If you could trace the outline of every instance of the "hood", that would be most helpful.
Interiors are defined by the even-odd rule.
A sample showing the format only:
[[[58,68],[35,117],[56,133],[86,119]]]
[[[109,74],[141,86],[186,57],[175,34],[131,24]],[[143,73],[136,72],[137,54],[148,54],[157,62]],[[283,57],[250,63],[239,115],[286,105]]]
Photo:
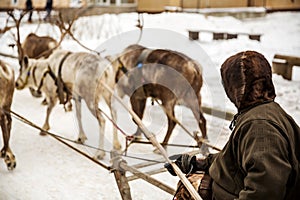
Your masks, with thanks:
[[[228,58],[221,66],[221,75],[224,88],[226,93],[228,97],[235,105],[238,109],[240,111],[252,105],[260,103],[271,100],[274,100],[275,96],[276,96],[274,86],[272,80],[272,75],[271,66],[263,55],[257,52],[253,51],[244,51],[246,52],[241,52]]]

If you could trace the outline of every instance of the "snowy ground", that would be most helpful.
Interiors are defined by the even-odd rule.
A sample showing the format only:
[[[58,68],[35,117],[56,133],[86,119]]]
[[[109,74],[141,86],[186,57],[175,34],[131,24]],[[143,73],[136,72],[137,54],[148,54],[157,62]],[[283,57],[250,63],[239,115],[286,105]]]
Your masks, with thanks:
[[[225,59],[231,55],[244,50],[255,50],[263,53],[270,63],[275,53],[300,56],[300,13],[296,12],[271,13],[262,18],[240,20],[230,17],[207,17],[197,14],[171,13],[165,13],[154,15],[144,15],[144,25],[146,29],[140,43],[147,46],[173,49],[184,53],[196,59],[203,65],[205,85],[202,91],[203,104],[231,112],[235,112],[233,105],[226,99],[220,84],[219,73],[219,67]],[[64,146],[48,136],[42,138],[36,130],[14,119],[11,134],[11,147],[17,159],[17,168],[11,172],[7,171],[4,162],[0,161],[0,200],[20,200],[43,199],[49,200],[64,199],[80,200],[85,199],[121,199],[113,175],[104,169]],[[73,30],[76,37],[84,44],[92,49],[105,50],[104,55],[120,52],[126,45],[136,42],[138,37],[136,13],[115,15],[106,15],[80,18],[74,26]],[[294,68],[293,81],[288,81],[274,74],[273,78],[277,93],[276,101],[300,124],[300,69]],[[15,91],[12,110],[24,116],[38,125],[42,125],[44,120],[46,107],[41,105],[41,99],[35,99],[30,95],[28,90]],[[51,131],[68,138],[77,139],[77,127],[74,112],[65,113],[61,106],[56,106],[50,119]],[[211,34],[200,35],[200,41],[190,41],[187,37],[187,29],[200,29],[204,29],[259,33],[263,34],[260,42],[242,36],[237,39],[220,41],[213,41]],[[158,139],[162,140],[167,127],[166,118],[158,105],[152,106],[148,105],[143,121],[150,130],[155,133]],[[141,180],[130,181],[131,192],[133,199],[171,199],[171,195]],[[221,147],[225,144],[229,134],[228,126],[230,122],[206,115],[208,123],[208,131],[210,142],[214,145]],[[58,40],[59,32],[57,28],[45,24],[39,25],[24,23],[21,30],[23,40],[29,32],[35,32],[40,35],[50,35]],[[176,106],[176,116],[191,132],[198,129],[196,123],[189,110],[181,106]],[[84,115],[85,129],[89,138],[87,144],[97,146],[97,124],[87,111]],[[162,158],[152,153],[153,147],[146,145],[133,145],[129,150],[128,154],[133,156],[157,160]],[[118,125],[128,133],[133,133],[136,129],[127,112],[120,105],[116,104],[118,111]],[[171,143],[195,144],[178,125],[171,136]],[[12,37],[13,31],[0,36],[0,52],[16,55],[16,50],[10,49],[7,45],[13,42]],[[167,172],[153,176],[175,188],[178,178],[170,176]],[[68,37],[62,44],[62,48],[77,51],[84,50]],[[110,151],[112,138],[110,134],[112,125],[107,122],[105,148]],[[170,154],[193,150],[192,149],[169,147],[167,152]],[[12,65],[18,75],[18,66],[16,60],[0,57]],[[0,25],[3,29],[7,15],[0,13]],[[75,145],[93,156],[93,150]],[[131,164],[142,162],[138,160],[124,157]],[[109,164],[110,157],[108,153],[103,162]],[[124,138],[120,133],[119,137],[124,146]],[[162,163],[155,166],[158,168],[163,167]]]

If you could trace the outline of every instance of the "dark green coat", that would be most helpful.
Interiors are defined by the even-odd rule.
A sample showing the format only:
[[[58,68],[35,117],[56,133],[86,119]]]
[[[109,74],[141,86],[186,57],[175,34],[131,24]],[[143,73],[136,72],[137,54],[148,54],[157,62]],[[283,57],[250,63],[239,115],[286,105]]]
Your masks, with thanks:
[[[235,199],[271,200],[288,199],[300,199],[299,170],[300,150],[300,129],[291,117],[276,103],[272,101],[251,108],[243,112],[237,117],[235,127],[230,137],[228,142],[220,153],[210,156],[213,160],[209,169],[209,173],[213,180],[213,193],[214,199],[220,200]]]

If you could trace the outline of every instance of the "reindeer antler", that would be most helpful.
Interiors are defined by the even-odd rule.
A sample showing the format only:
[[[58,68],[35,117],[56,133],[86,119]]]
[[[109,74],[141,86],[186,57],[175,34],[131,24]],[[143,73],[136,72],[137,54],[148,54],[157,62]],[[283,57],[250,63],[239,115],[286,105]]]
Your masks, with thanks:
[[[138,21],[137,19],[138,24],[135,26],[140,29],[140,34],[138,39],[136,43],[138,44],[140,42],[143,32],[144,23],[143,14],[142,13],[138,13]]]
[[[82,47],[88,50],[97,54],[99,54],[100,53],[96,51],[87,47],[80,42],[74,35],[71,30],[71,28],[75,21],[78,17],[80,12],[78,12],[71,21],[68,22],[68,27],[65,26],[64,21],[62,17],[61,13],[59,13],[59,20],[60,18],[58,25],[59,28],[61,32],[63,37],[68,34],[70,37]]]
[[[22,67],[22,61],[24,56],[24,52],[22,48],[20,37],[20,25],[23,18],[27,13],[29,11],[21,11],[21,12],[18,18],[16,17],[14,12],[12,11],[7,11],[7,14],[12,18],[15,23],[15,26],[17,30],[17,36],[14,35],[14,38],[16,42],[18,53],[18,57],[20,68],[21,71]]]

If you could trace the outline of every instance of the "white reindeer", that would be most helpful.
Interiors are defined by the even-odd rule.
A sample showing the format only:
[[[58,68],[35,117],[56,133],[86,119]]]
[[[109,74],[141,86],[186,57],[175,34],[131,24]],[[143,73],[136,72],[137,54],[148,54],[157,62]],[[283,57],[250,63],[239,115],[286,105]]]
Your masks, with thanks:
[[[48,104],[46,118],[43,127],[44,130],[50,130],[49,119],[50,113],[57,102],[59,97],[57,92],[58,88],[57,80],[59,76],[66,87],[65,93],[70,90],[75,103],[77,120],[79,127],[79,131],[78,142],[84,143],[87,138],[82,127],[81,116],[81,98],[85,101],[88,108],[98,121],[100,130],[99,145],[99,149],[103,149],[104,145],[104,138],[105,120],[98,106],[100,99],[103,98],[110,109],[112,118],[116,122],[116,112],[111,105],[111,95],[100,83],[104,82],[112,88],[114,85],[114,73],[109,61],[96,55],[82,52],[74,53],[63,50],[56,50],[46,59],[40,60],[24,58],[25,67],[16,81],[16,88],[21,89],[28,87],[38,88],[45,94]],[[121,146],[118,140],[117,130],[114,126],[113,135],[113,147],[120,150]],[[105,151],[98,150],[95,156],[96,158],[101,159],[105,156]]]
[[[16,166],[16,162],[15,157],[10,148],[9,145],[11,126],[12,118],[11,120],[10,110],[13,98],[14,88],[14,72],[7,64],[0,60],[0,124],[2,131],[4,147],[1,150],[1,158],[4,158],[4,160],[7,166],[8,170],[13,170]]]

